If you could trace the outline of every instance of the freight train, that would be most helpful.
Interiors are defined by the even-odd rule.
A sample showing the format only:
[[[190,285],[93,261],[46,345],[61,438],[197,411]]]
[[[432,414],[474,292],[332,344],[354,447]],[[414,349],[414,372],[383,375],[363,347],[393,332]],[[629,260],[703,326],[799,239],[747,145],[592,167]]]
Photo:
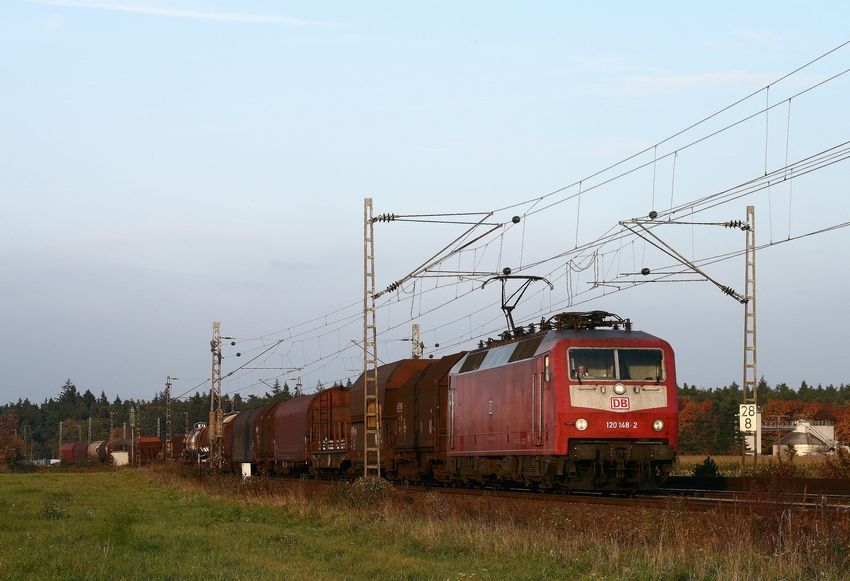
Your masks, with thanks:
[[[125,452],[128,461],[150,462],[160,456],[163,445],[161,439],[157,437],[137,437],[127,439],[86,443],[65,443],[60,446],[60,460],[70,464],[78,464],[86,462],[91,464],[113,462],[115,452]]]
[[[668,475],[677,454],[678,410],[674,354],[668,342],[632,328],[630,321],[599,310],[585,313],[563,313],[505,336],[503,340],[482,342],[477,349],[433,359],[408,359],[378,366],[380,457],[382,475],[391,481],[458,486],[567,491],[652,490]],[[350,388],[336,387],[226,416],[223,421],[220,465],[224,471],[238,472],[248,466],[258,474],[335,479],[357,478],[364,470],[364,379],[362,375]],[[176,437],[172,447],[184,461],[209,466],[209,429],[200,423],[188,434]]]

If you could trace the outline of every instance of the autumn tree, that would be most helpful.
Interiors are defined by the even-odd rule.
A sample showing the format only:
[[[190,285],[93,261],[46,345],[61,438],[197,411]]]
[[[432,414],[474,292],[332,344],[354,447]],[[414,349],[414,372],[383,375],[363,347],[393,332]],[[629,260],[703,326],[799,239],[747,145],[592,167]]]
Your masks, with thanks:
[[[24,441],[17,436],[18,418],[15,414],[5,414],[0,417],[0,465],[10,466],[18,463],[23,457]]]

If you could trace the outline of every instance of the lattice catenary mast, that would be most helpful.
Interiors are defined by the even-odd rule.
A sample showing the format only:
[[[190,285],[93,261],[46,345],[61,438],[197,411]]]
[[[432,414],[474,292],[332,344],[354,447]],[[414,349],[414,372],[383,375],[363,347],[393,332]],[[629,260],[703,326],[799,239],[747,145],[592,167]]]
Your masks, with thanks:
[[[753,468],[755,469],[760,451],[760,433],[758,417],[757,385],[756,330],[756,287],[755,242],[755,227],[754,206],[747,206],[746,253],[745,290],[744,348],[743,405],[754,405],[755,417],[753,454]],[[747,454],[746,449],[746,436],[742,444],[742,467],[745,467]]]
[[[417,323],[412,324],[411,351],[411,357],[414,359],[421,359],[423,356],[423,345],[421,341],[420,327],[421,326]]]
[[[208,430],[209,436],[209,457],[211,465],[221,466],[222,454],[222,431],[223,411],[221,403],[221,341],[220,322],[213,322],[213,339],[211,340],[212,364],[210,407]]]
[[[377,358],[374,252],[374,223],[372,198],[364,198],[364,338],[363,342],[364,356],[364,448],[363,452],[364,466],[364,478],[372,475],[380,477],[380,414],[378,402]]]
[[[176,377],[167,376],[166,387],[166,417],[165,421],[166,435],[165,456],[166,460],[172,458],[173,454],[170,410],[172,379],[180,379]]]

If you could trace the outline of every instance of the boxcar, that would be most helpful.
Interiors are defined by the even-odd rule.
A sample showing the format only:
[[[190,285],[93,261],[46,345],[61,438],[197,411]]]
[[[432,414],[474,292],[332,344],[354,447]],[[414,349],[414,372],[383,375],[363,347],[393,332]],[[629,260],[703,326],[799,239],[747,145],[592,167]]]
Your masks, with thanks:
[[[136,461],[147,462],[151,461],[157,458],[162,450],[162,440],[157,437],[139,437],[108,442],[107,447],[109,453],[120,451],[127,452],[131,463]]]
[[[67,443],[60,446],[60,460],[64,461],[69,464],[73,464],[82,463],[88,461],[88,444],[84,443]]]
[[[258,411],[254,420],[254,463],[257,472],[261,474],[272,474],[274,471],[274,452],[275,434],[274,430],[275,415],[278,408],[283,402],[274,402],[262,408]]]
[[[449,371],[466,352],[462,352],[431,361],[421,372],[415,373],[399,388],[396,398],[396,414],[395,431],[390,434],[391,440],[389,444],[393,453],[394,469],[399,479],[412,482],[425,481],[449,481],[449,476],[446,471],[447,435],[446,417]]]
[[[429,365],[429,360],[419,359],[407,359],[379,366],[377,370],[378,395],[380,424],[379,429],[379,445],[382,470],[390,480],[397,478],[395,457],[390,442],[396,441],[397,425],[397,390],[414,375],[419,375],[423,369]],[[362,474],[364,461],[364,378],[362,373],[350,390],[351,428],[350,447],[351,461],[355,472]]]
[[[308,474],[321,477],[338,475],[348,470],[351,464],[348,456],[349,446],[348,436],[351,424],[349,389],[334,387],[316,393],[295,398],[282,403],[275,409],[274,424],[274,450],[275,470],[283,474]]]

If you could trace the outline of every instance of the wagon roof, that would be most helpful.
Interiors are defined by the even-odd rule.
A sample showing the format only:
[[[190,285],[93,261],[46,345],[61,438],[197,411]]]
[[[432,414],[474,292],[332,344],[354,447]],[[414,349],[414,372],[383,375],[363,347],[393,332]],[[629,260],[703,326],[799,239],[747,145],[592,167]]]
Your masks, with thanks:
[[[316,392],[289,399],[280,403],[278,407],[274,409],[275,416],[304,413],[311,407],[316,398],[329,391],[334,390],[340,390],[345,388],[338,386],[333,386]]]
[[[405,382],[404,387],[409,388],[418,383],[422,385],[441,381],[449,373],[452,368],[467,352],[460,352],[455,354],[449,355],[436,360],[431,361],[421,374],[414,374]]]

